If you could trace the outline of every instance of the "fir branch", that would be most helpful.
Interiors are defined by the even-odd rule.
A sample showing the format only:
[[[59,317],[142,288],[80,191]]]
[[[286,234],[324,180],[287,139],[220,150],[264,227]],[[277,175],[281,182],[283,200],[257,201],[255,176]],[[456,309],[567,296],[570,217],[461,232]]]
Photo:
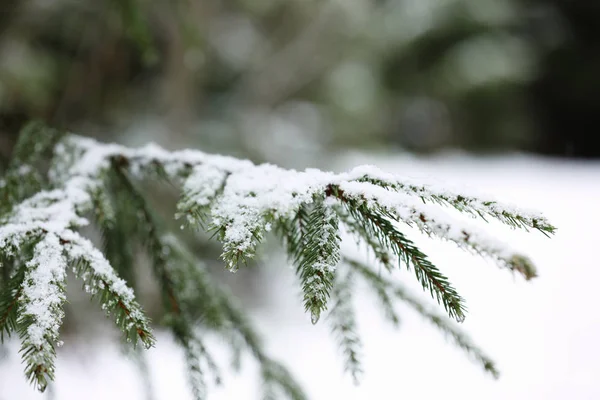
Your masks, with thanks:
[[[184,350],[188,373],[189,384],[196,399],[204,399],[206,395],[206,386],[202,362],[206,361],[207,367],[214,373],[217,383],[222,379],[218,367],[202,342],[194,325],[197,320],[197,310],[202,308],[203,301],[197,301],[197,293],[204,293],[203,289],[209,286],[198,268],[192,269],[190,264],[181,259],[181,248],[172,237],[167,239],[160,237],[158,221],[154,216],[143,196],[129,179],[117,161],[113,160],[112,169],[119,187],[123,190],[128,204],[133,206],[129,209],[135,211],[132,216],[124,215],[124,217],[136,221],[134,232],[148,250],[152,260],[153,270],[161,285],[164,303],[167,314],[165,321]],[[211,300],[209,295],[204,295],[202,299]],[[203,278],[190,280],[190,277]]]
[[[135,301],[133,291],[126,284],[124,280],[118,277],[104,256],[88,240],[73,232],[66,232],[61,235],[61,242],[77,276],[84,281],[84,289],[94,297],[98,296],[103,309],[107,315],[114,314],[115,321],[125,336],[126,340],[135,346],[140,340],[145,349],[154,346],[155,339],[150,328],[150,322],[139,304]]]
[[[199,400],[206,398],[206,384],[205,371],[203,367],[204,363],[214,378],[214,383],[219,386],[222,382],[222,375],[216,362],[206,347],[201,338],[198,329],[195,329],[183,319],[179,317],[175,323],[171,323],[174,335],[184,350],[184,354],[188,371],[188,380],[195,398]]]
[[[174,335],[184,349],[186,361],[188,368],[188,378],[196,399],[204,399],[206,388],[203,368],[201,364],[205,363],[208,369],[212,372],[216,384],[220,384],[222,380],[220,369],[202,341],[198,326],[199,322],[207,322],[211,328],[220,327],[222,323],[222,319],[215,293],[214,284],[210,280],[202,265],[201,267],[178,241],[173,235],[162,238],[164,250],[170,257],[164,267],[173,286],[172,301],[178,306],[172,308],[165,321],[171,328]]]
[[[45,180],[37,170],[37,166],[43,161],[44,156],[48,155],[63,134],[61,131],[49,128],[36,120],[25,125],[21,130],[16,144],[13,150],[10,162],[0,181],[0,216],[9,212],[15,204],[34,194],[43,188],[45,184]]]
[[[204,372],[201,366],[202,356],[201,358],[202,353],[197,345],[199,343],[195,340],[187,340],[188,336],[183,334],[178,337],[184,349],[185,358],[188,371],[188,380],[193,392],[195,399],[200,400],[206,398],[206,386]],[[186,338],[185,340],[181,340],[181,338]]]
[[[129,201],[137,211],[138,221],[136,234],[147,247],[153,260],[153,269],[162,286],[162,291],[167,314],[165,321],[184,350],[189,380],[194,396],[198,399],[205,399],[206,391],[203,363],[211,370],[217,383],[221,382],[221,374],[217,365],[200,338],[198,330],[194,325],[205,316],[214,324],[220,313],[214,311],[214,299],[212,285],[201,267],[193,264],[191,257],[183,248],[173,236],[159,237],[159,224],[141,194],[120,168],[115,165],[115,171],[122,187],[126,190]]]
[[[368,250],[372,251],[377,260],[384,266],[387,271],[391,272],[394,267],[392,260],[396,257],[390,250],[384,241],[378,240],[377,236],[372,234],[368,225],[363,225],[347,211],[347,207],[337,207],[336,210],[341,220],[350,233],[354,235],[357,240],[357,244],[364,242],[367,246]]]
[[[182,195],[177,205],[177,212],[174,217],[178,219],[184,217],[187,223],[191,226],[201,225],[202,227],[206,226],[209,219],[211,207],[214,203],[215,199],[223,192],[229,172],[221,170],[209,165],[198,165],[192,169],[190,174],[185,178],[182,189]]]
[[[202,365],[204,362],[214,375],[216,384],[222,380],[219,368],[201,340],[196,323],[204,315],[204,310],[208,310],[207,316],[213,321],[219,317],[217,312],[208,305],[213,303],[211,285],[202,269],[190,262],[191,257],[184,253],[184,249],[173,236],[160,237],[160,224],[144,198],[122,169],[120,164],[113,160],[112,166],[118,185],[123,191],[133,215],[123,215],[127,219],[136,220],[134,232],[138,238],[146,247],[151,257],[154,272],[161,285],[164,306],[167,313],[164,321],[170,328],[179,344],[183,347],[188,373],[188,380],[195,398],[200,400],[206,398],[206,384]]]
[[[105,186],[99,186],[90,191],[93,212],[96,220],[103,229],[113,230],[118,221],[122,223],[116,215],[116,210],[113,204],[114,200],[109,195],[109,189]]]
[[[350,233],[355,235],[359,245],[361,241],[367,244],[369,250],[373,251],[375,257],[380,264],[390,273],[394,270],[392,260],[395,256],[390,251],[383,241],[379,241],[376,236],[372,234],[367,226],[360,224],[344,207],[338,207],[338,213],[345,226],[347,227]],[[385,287],[378,285],[374,285],[372,281],[367,280],[367,283],[371,285],[374,293],[377,298],[386,318],[394,327],[399,327],[400,319],[395,309],[392,300]],[[344,256],[341,261],[346,262],[346,258]]]
[[[276,395],[279,391],[296,400],[306,397],[284,368],[267,356],[254,329],[231,295],[211,279],[204,267],[179,244],[166,238],[145,197],[135,186],[132,179],[161,177],[182,187],[177,216],[186,218],[189,225],[212,228],[223,247],[222,258],[230,270],[235,270],[240,262],[255,256],[257,247],[274,224],[300,277],[306,307],[315,323],[326,308],[332,291],[337,300],[332,311],[334,315],[342,309],[341,298],[347,299],[344,284],[335,281],[335,269],[340,260],[339,221],[368,246],[382,266],[392,270],[392,254],[414,272],[422,287],[441,303],[452,318],[462,321],[465,310],[463,300],[441,272],[397,227],[398,221],[415,226],[426,234],[454,242],[466,250],[491,256],[499,263],[530,278],[536,273],[528,259],[513,252],[468,226],[453,221],[422,202],[455,207],[461,211],[482,217],[491,216],[514,227],[537,229],[547,234],[555,230],[543,217],[494,202],[410,183],[372,168],[364,168],[340,174],[311,170],[301,172],[190,150],[169,152],[154,145],[135,150],[113,144],[101,144],[91,139],[68,135],[55,145],[42,145],[55,151],[48,177],[51,190],[40,190],[46,183],[29,167],[42,159],[41,153],[35,153],[32,159],[16,158],[15,165],[26,168],[4,179],[0,185],[0,201],[6,196],[5,208],[0,209],[0,250],[9,268],[3,267],[3,287],[10,281],[12,267],[27,264],[26,274],[36,274],[39,257],[17,255],[29,246],[59,241],[53,252],[47,252],[58,274],[64,272],[65,259],[76,266],[76,272],[84,281],[89,292],[100,297],[103,308],[117,315],[117,323],[132,342],[142,341],[147,347],[153,343],[148,321],[122,277],[130,279],[133,270],[132,243],[123,239],[131,237],[145,244],[153,262],[153,270],[160,284],[166,315],[165,321],[187,353],[198,396],[203,395],[203,365],[216,370],[216,365],[204,347],[200,331],[201,326],[222,333],[251,352],[259,363],[267,392]],[[363,271],[360,275],[370,283],[389,318],[397,323],[391,296],[405,301],[452,338],[461,347],[487,366],[488,360],[448,321],[428,309],[399,286],[386,280],[378,280]],[[29,340],[23,327],[41,326],[42,320],[28,316],[26,310],[30,297],[13,289],[0,300],[0,319],[2,309],[12,315],[11,301],[18,296],[17,323],[24,345]],[[75,230],[89,223],[84,217],[91,209],[103,233],[106,258]],[[27,365],[30,375],[44,386],[53,372],[53,348],[42,356],[44,366],[31,360]],[[60,316],[58,305],[64,298],[55,296],[53,306],[45,310],[57,320]],[[25,175],[33,179],[28,189],[18,193],[16,184]],[[61,294],[62,283],[52,281],[51,288]],[[341,333],[347,334],[351,329],[347,319]],[[356,342],[345,340],[342,344],[349,348]],[[23,143],[35,143],[24,134]],[[348,353],[352,363],[356,356],[353,350]],[[38,350],[33,349],[23,356],[28,358]],[[24,276],[20,286],[31,284]]]
[[[255,331],[245,313],[233,300],[233,296],[217,283],[211,280],[206,271],[174,236],[168,236],[163,239],[164,243],[168,246],[172,261],[167,264],[167,268],[177,286],[177,291],[183,306],[182,311],[189,315],[191,320],[201,321],[209,327],[230,337],[236,345],[232,348],[236,354],[241,344],[251,352],[260,364],[263,375],[268,377],[268,385],[274,389],[281,386],[288,387],[287,391],[292,392],[295,397],[290,398],[305,398],[298,386],[282,366],[274,362],[264,351],[261,339]],[[215,373],[216,378],[220,382],[220,375],[210,355],[206,354],[198,360],[205,360],[208,367]],[[179,319],[171,319],[169,323],[182,323]],[[181,337],[186,337],[186,335],[175,335]]]
[[[280,389],[289,400],[308,400],[303,390],[295,381],[289,372],[284,366],[277,362],[272,360],[267,360],[262,363],[261,373],[263,380],[263,384],[266,389],[266,393],[274,393],[276,389]],[[267,399],[269,397],[266,396],[263,398]]]
[[[452,218],[446,213],[413,197],[400,193],[391,193],[387,190],[369,183],[345,182],[337,190],[345,198],[351,198],[383,210],[386,217],[392,220],[405,223],[410,226],[415,226],[424,233],[431,237],[435,237],[454,243],[463,249],[493,259],[499,266],[521,273],[527,281],[536,276],[535,268],[530,260],[481,230],[462,221]],[[381,250],[372,244],[370,239],[363,234],[363,237],[381,260],[386,257]],[[361,227],[349,221],[350,229],[360,233]]]
[[[268,218],[284,216],[295,213],[301,205],[311,203],[313,196],[320,192],[328,195],[332,188],[336,188],[353,183],[360,184],[365,175],[359,177],[356,171],[351,173],[338,175],[309,171],[302,173],[281,170],[269,165],[255,166],[243,161],[227,159],[227,165],[222,157],[190,152],[169,153],[155,147],[134,151],[123,148],[109,150],[111,158],[118,155],[127,159],[127,164],[138,169],[150,163],[163,165],[171,176],[181,176],[183,170],[189,171],[197,166],[204,165],[210,166],[204,171],[223,171],[229,178],[219,198],[212,210],[213,223],[224,246],[223,256],[229,268],[234,270],[238,262],[254,255],[254,249],[268,226]],[[393,239],[385,239],[384,243],[410,251],[401,251],[409,265],[414,263],[417,276],[433,294],[440,299],[451,314],[455,314],[458,319],[462,318],[459,301],[452,288],[448,286],[445,279],[411,243],[406,241],[403,235],[396,231]],[[391,214],[383,207],[379,207],[379,218],[371,219],[370,224],[386,224],[382,231],[380,226],[376,228],[384,236],[391,225],[387,219]],[[524,259],[517,257],[508,260],[508,265],[528,275],[532,275],[532,270]],[[373,183],[364,182],[361,191],[368,192],[373,189]],[[389,183],[379,180],[379,184],[384,187],[389,187]],[[311,184],[307,182],[308,175],[314,180]],[[284,206],[282,200],[285,195],[288,203]],[[355,196],[354,201],[356,206],[360,201]],[[174,161],[176,154],[180,158]],[[407,256],[412,250],[412,256]],[[82,142],[81,138],[75,141]]]
[[[0,180],[0,216],[4,215],[10,212],[13,206],[24,199],[32,195],[41,189],[43,185],[43,179],[37,170],[27,164],[23,164],[18,168],[10,168]]]
[[[177,310],[171,310],[178,314],[184,313],[188,320],[197,323],[202,323],[213,329],[219,329],[224,326],[225,315],[221,308],[222,299],[225,295],[217,283],[210,276],[205,265],[197,260],[175,236],[167,235],[162,238],[165,251],[163,251],[170,256],[165,266],[166,273],[170,276],[178,306]]]
[[[216,361],[212,355],[208,350],[205,345],[201,340],[197,340],[197,345],[199,353],[203,356],[203,360],[204,360],[208,368],[211,372],[213,376],[214,384],[218,386],[222,384],[223,380],[221,371]],[[197,339],[200,338],[196,335]]]
[[[299,266],[303,256],[304,246],[306,242],[307,228],[310,222],[310,211],[308,206],[301,203],[294,217],[280,222],[278,226],[278,235],[285,239],[286,251],[291,260],[297,267],[297,272],[299,272]]]
[[[3,284],[0,294],[0,342],[3,343],[5,333],[9,338],[12,332],[17,330],[18,305],[22,294],[22,285],[25,275],[25,266],[17,269],[15,273]]]
[[[272,383],[268,374],[268,371],[262,371],[262,400],[277,400],[278,398],[276,388]]]
[[[422,301],[412,294],[404,286],[397,282],[393,282],[380,276],[365,264],[354,259],[344,257],[343,261],[355,271],[365,278],[373,287],[382,289],[392,294],[400,300],[407,304],[423,317],[434,325],[472,358],[482,366],[486,372],[490,373],[495,378],[499,378],[499,373],[492,359],[486,355],[473,343],[469,337],[456,326],[446,317],[434,311]]]
[[[363,166],[354,169],[349,175],[356,177],[358,182],[368,182],[381,187],[403,192],[407,194],[419,197],[421,200],[443,205],[448,205],[460,211],[485,219],[486,214],[514,228],[535,229],[546,235],[554,233],[556,229],[546,218],[536,212],[520,210],[513,206],[503,204],[491,199],[483,199],[473,196],[457,193],[431,185],[424,185],[420,183],[410,181],[382,171],[375,167],[369,166]]]
[[[18,308],[22,293],[22,285],[27,268],[26,265],[33,257],[35,248],[41,237],[31,236],[28,241],[17,246],[6,246],[0,249],[0,270],[3,276],[0,288],[0,342],[3,342],[5,333],[10,336],[11,331],[17,331],[17,326]]]
[[[499,265],[512,271],[520,273],[527,281],[537,276],[537,272],[535,267],[529,258],[513,251],[483,232],[443,217],[432,217],[422,212],[415,211],[412,215],[411,219],[407,222],[410,225],[412,221],[420,230],[430,236],[436,236],[442,239],[453,242],[457,245],[465,250],[491,258]]]
[[[428,307],[420,300],[411,294],[407,289],[400,285],[396,284],[394,291],[395,295],[409,305],[425,318],[433,324],[441,331],[454,341],[454,343],[471,356],[476,361],[482,365],[486,372],[490,373],[495,378],[499,378],[499,373],[492,359],[483,353],[479,348],[474,345],[469,337],[455,326],[444,316],[432,310]]]
[[[54,346],[58,344],[59,329],[64,316],[63,305],[66,299],[65,292],[66,269],[67,261],[63,254],[63,249],[57,235],[49,234],[39,241],[35,247],[33,257],[27,264],[20,291],[17,325],[22,345],[20,351],[26,365],[25,373],[29,380],[37,386],[42,393],[54,378],[55,367],[54,360],[56,355]]]
[[[15,261],[14,257],[9,256],[7,251],[3,248],[4,252],[0,252],[0,287],[4,287],[10,279],[14,266]]]
[[[262,343],[259,336],[254,330],[246,315],[232,300],[231,296],[223,291],[219,297],[221,301],[220,305],[230,325],[229,329],[233,329],[245,346],[252,354],[259,363],[264,386],[271,389],[265,390],[268,392],[279,388],[290,400],[306,400],[307,397],[303,390],[286,368],[281,364],[270,357],[264,352]]]
[[[146,248],[151,258],[153,271],[160,284],[164,307],[167,312],[178,314],[181,310],[181,303],[178,298],[176,285],[172,277],[167,268],[167,264],[171,249],[167,244],[162,241],[160,230],[160,223],[154,215],[143,195],[130,180],[122,168],[122,164],[117,160],[113,158],[111,161],[112,172],[115,178],[115,184],[118,185],[118,191],[123,193],[124,199],[124,203],[129,205],[128,209],[123,209],[125,220],[131,220],[133,226],[132,231],[138,239]]]
[[[336,279],[334,288],[332,292],[333,306],[328,314],[328,318],[332,326],[332,332],[336,337],[345,359],[345,367],[346,371],[350,372],[355,384],[359,384],[360,376],[363,372],[361,364],[360,355],[362,344],[358,335],[355,312],[352,306],[352,299],[354,288],[354,280],[353,271],[345,271],[343,278],[339,271],[336,275]]]
[[[400,318],[394,306],[393,301],[389,293],[383,288],[379,286],[374,286],[373,289],[374,293],[378,299],[380,305],[383,310],[385,318],[395,327],[399,327],[400,323]]]
[[[154,146],[138,150],[111,148],[110,157],[121,157],[134,171],[147,169],[151,166],[161,166],[170,177],[188,177],[188,187],[184,188],[178,216],[189,215],[192,221],[197,221],[201,224],[207,219],[208,211],[206,207],[212,195],[220,198],[211,211],[213,224],[224,247],[223,257],[230,269],[235,270],[239,261],[243,261],[254,256],[254,249],[262,237],[271,217],[277,218],[295,213],[301,204],[310,202],[315,194],[326,192],[332,185],[340,187],[355,184],[362,193],[371,193],[378,184],[383,189],[395,189],[401,191],[401,186],[394,186],[392,181],[369,176],[358,169],[347,174],[336,175],[327,173],[286,171],[269,165],[255,166],[245,161],[236,160],[189,151],[169,153]],[[528,271],[529,265],[520,257],[500,257],[510,268]],[[197,194],[191,189],[193,181],[206,183],[208,193],[203,193],[201,188]],[[476,236],[468,233],[461,238],[456,238],[456,243],[471,245],[471,238]],[[497,256],[501,252],[495,247],[480,246],[476,251],[483,252],[488,251]],[[508,215],[510,207],[495,203],[494,210],[503,210],[499,215]],[[227,184],[218,189],[223,193],[215,194],[215,188],[219,186],[219,181],[223,182],[223,176],[229,177]],[[533,216],[526,213],[515,218],[520,221],[532,220]],[[409,196],[397,199],[397,205],[401,207]],[[283,208],[282,196],[289,196],[288,204]],[[87,143],[78,137],[76,143]],[[519,211],[513,210],[512,214],[517,215]],[[311,175],[312,183],[306,180]],[[194,207],[194,197],[198,201]],[[474,207],[475,202],[469,200]]]
[[[302,285],[304,300],[305,310],[311,314],[311,320],[313,324],[317,323],[322,312],[327,309],[327,304],[333,284],[335,269],[340,259],[340,238],[338,234],[338,217],[329,201],[318,200],[308,218],[301,257],[297,264]]]
[[[126,281],[132,288],[136,287],[135,281],[134,258],[134,246],[135,242],[131,239],[136,228],[137,220],[137,211],[121,190],[114,190],[114,177],[109,174],[107,178],[108,182],[91,193],[95,221],[100,230],[102,238],[102,248],[105,256],[120,277]]]
[[[306,395],[301,387],[289,372],[283,365],[269,357],[264,351],[259,335],[255,332],[250,322],[245,314],[232,299],[232,296],[222,289],[219,297],[220,301],[220,306],[230,324],[228,329],[233,329],[246,347],[252,354],[259,363],[264,386],[269,389],[265,391],[272,392],[277,388],[281,390],[290,400],[307,400]]]
[[[200,400],[206,398],[206,390],[205,373],[202,364],[205,360],[216,378],[216,381],[220,382],[220,373],[218,367],[206,349],[197,331],[194,327],[194,321],[190,319],[188,315],[177,309],[166,316],[164,321],[170,328],[177,341],[183,348],[187,367],[188,377],[188,381],[192,390],[195,399]]]
[[[411,264],[419,283],[443,306],[450,316],[460,322],[464,321],[466,308],[463,300],[438,268],[430,262],[426,255],[401,233],[387,217],[385,210],[374,210],[369,208],[366,203],[347,197],[342,190],[331,186],[331,193],[339,199],[347,208],[348,213],[364,227],[368,236],[376,238],[380,242],[382,247],[390,248],[410,270]]]
[[[391,323],[393,327],[399,327],[400,323],[400,318],[395,308],[393,296],[388,292],[386,285],[382,284],[380,280],[376,279],[371,279],[365,278],[366,283],[369,285],[373,293],[376,297],[384,313],[384,317]],[[377,279],[381,275],[373,273]],[[346,260],[345,256],[343,262],[348,263],[347,258]]]

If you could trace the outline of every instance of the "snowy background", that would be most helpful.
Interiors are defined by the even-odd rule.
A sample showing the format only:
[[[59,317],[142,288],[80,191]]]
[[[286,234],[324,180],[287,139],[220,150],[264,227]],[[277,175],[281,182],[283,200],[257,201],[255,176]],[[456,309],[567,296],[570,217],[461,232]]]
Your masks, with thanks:
[[[31,119],[104,141],[139,146],[154,141],[168,149],[193,148],[301,169],[307,166],[343,170],[368,162],[396,174],[461,186],[543,212],[559,230],[551,240],[538,233],[515,232],[494,223],[486,228],[531,257],[539,268],[539,278],[527,283],[486,261],[461,252],[449,244],[417,240],[467,300],[469,312],[463,327],[496,362],[503,375],[495,382],[411,310],[400,310],[403,319],[398,332],[385,324],[375,303],[367,294],[355,296],[365,353],[365,379],[357,388],[343,372],[343,363],[325,320],[313,327],[303,310],[296,278],[281,255],[266,253],[268,273],[240,271],[233,286],[254,317],[271,354],[288,365],[314,399],[600,399],[600,345],[600,313],[596,309],[600,212],[600,136],[589,129],[600,126],[600,56],[600,8],[595,1],[528,0],[188,0],[184,1],[0,0],[0,173],[8,161],[21,127]],[[109,339],[116,333],[88,322],[100,314],[96,305],[69,293],[68,314],[64,327],[65,346],[59,350],[55,400],[146,400],[139,371]],[[147,353],[156,400],[190,399],[180,352],[167,334],[158,332],[158,346]],[[0,400],[45,400],[25,381],[16,341],[5,355],[0,348]],[[247,359],[241,375],[227,377],[224,387],[213,390],[210,399],[258,399],[259,389],[253,365]],[[155,319],[161,319],[150,278],[145,280],[139,294]],[[454,149],[497,156],[476,156],[448,151]],[[228,354],[221,354],[223,371],[228,370]],[[551,155],[557,158],[518,155],[514,152]],[[168,202],[156,195],[157,211]],[[413,285],[414,275],[401,273]],[[205,245],[201,251],[220,251]]]
[[[401,327],[397,331],[384,322],[373,300],[365,295],[357,296],[356,303],[364,346],[365,374],[362,384],[356,388],[343,372],[343,364],[325,323],[312,326],[302,307],[293,271],[284,267],[283,260],[273,255],[269,267],[275,275],[267,301],[271,306],[251,311],[271,353],[290,367],[313,399],[455,399],[599,399],[600,353],[600,313],[597,309],[597,283],[600,279],[597,251],[600,220],[600,162],[567,161],[518,155],[486,158],[455,153],[425,158],[407,156],[387,157],[358,153],[341,158],[335,168],[345,169],[357,164],[374,164],[388,171],[415,178],[423,177],[454,185],[464,185],[502,200],[542,211],[559,228],[556,236],[549,240],[539,233],[514,232],[503,226],[489,225],[488,229],[530,256],[538,267],[540,277],[529,283],[498,269],[489,262],[462,252],[449,244],[421,240],[417,241],[449,277],[467,301],[469,312],[463,327],[498,364],[502,374],[498,381],[492,380],[425,321],[408,309],[401,309]],[[59,354],[57,379],[53,389],[57,400],[145,399],[142,382],[134,364],[123,358],[117,345],[107,342],[90,343],[66,341]],[[167,334],[159,334],[157,347],[147,352],[155,400],[191,399],[179,350]],[[43,399],[24,379],[16,342],[0,364],[0,400]],[[211,391],[210,399],[255,399],[260,395],[251,360],[245,360],[241,374],[227,377],[224,386]],[[226,370],[228,359],[224,354],[222,367]]]

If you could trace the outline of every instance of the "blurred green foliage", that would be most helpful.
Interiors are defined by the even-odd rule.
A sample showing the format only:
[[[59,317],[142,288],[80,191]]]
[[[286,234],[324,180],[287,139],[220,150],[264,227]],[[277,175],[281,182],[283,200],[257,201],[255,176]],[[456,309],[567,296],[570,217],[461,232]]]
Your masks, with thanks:
[[[428,152],[447,147],[461,147],[480,151],[519,149],[563,155],[594,156],[600,154],[600,146],[591,131],[600,121],[600,103],[595,99],[600,91],[600,33],[597,22],[600,8],[595,2],[548,0],[353,0],[343,1],[285,0],[130,0],[101,2],[62,0],[4,0],[0,10],[0,154],[5,157],[19,127],[30,118],[40,118],[53,125],[121,141],[141,143],[152,139],[172,146],[198,145],[209,151],[222,151],[294,166],[316,161],[322,153],[346,147],[384,148],[394,143],[398,148]]]

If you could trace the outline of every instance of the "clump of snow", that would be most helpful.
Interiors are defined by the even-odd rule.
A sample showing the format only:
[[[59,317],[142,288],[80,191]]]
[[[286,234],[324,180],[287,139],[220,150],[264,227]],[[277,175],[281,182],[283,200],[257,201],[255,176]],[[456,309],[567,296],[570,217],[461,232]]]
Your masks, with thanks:
[[[59,330],[64,313],[61,307],[65,300],[64,285],[67,261],[63,254],[63,250],[58,237],[53,234],[47,234],[35,247],[33,257],[26,265],[27,269],[22,287],[22,293],[20,319],[26,322],[30,317],[32,322],[27,329],[27,342],[35,347],[40,352],[47,352],[51,350],[47,341],[54,341],[58,338]]]

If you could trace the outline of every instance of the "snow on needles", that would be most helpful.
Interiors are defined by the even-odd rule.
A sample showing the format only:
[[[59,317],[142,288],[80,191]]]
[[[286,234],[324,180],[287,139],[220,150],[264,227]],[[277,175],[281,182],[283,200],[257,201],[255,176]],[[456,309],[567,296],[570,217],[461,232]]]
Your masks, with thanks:
[[[62,305],[65,300],[64,283],[66,276],[66,270],[67,262],[58,238],[55,234],[49,233],[35,247],[33,257],[27,264],[27,269],[22,288],[22,309],[20,315],[21,322],[32,320],[27,329],[27,339],[29,343],[39,349],[47,348],[49,342],[57,340],[62,319],[64,315]]]
[[[485,198],[477,194],[469,193],[463,188],[452,188],[432,182],[427,184],[391,174],[383,171],[374,166],[364,165],[355,168],[349,173],[350,179],[371,182],[406,193],[412,196],[418,196],[421,200],[451,206],[462,212],[470,213],[481,217],[489,215],[508,225],[521,228],[533,228],[551,234],[555,229],[542,214],[533,210],[527,210],[512,204],[503,204],[491,198]]]
[[[410,226],[414,226],[427,235],[453,242],[463,249],[490,257],[510,269],[521,273],[528,279],[536,275],[533,264],[525,257],[519,254],[504,243],[498,240],[478,227],[453,217],[438,207],[425,203],[417,197],[401,192],[394,192],[367,182],[355,182],[343,182],[340,186],[346,196],[366,202],[369,207],[382,207],[393,215],[397,216],[399,221],[403,222]]]
[[[198,215],[206,216],[217,230],[224,249],[224,258],[230,265],[238,261],[238,255],[252,256],[259,241],[272,226],[293,219],[302,206],[323,205],[327,211],[324,219],[337,218],[335,206],[350,200],[374,209],[384,209],[393,220],[415,226],[426,234],[454,242],[460,246],[490,256],[530,278],[535,274],[527,260],[490,236],[471,226],[455,220],[432,204],[449,206],[476,216],[492,216],[512,226],[536,229],[551,233],[554,228],[540,215],[495,202],[452,192],[442,188],[414,183],[370,166],[359,167],[347,173],[338,174],[312,169],[303,171],[287,170],[269,164],[255,165],[248,161],[191,150],[168,152],[153,143],[137,150],[113,144],[102,144],[94,140],[69,134],[57,145],[49,176],[53,189],[42,191],[17,205],[0,220],[0,248],[9,255],[17,252],[23,243],[37,240],[32,259],[26,265],[26,277],[22,286],[22,316],[33,320],[28,329],[28,340],[41,351],[45,340],[56,341],[62,316],[61,307],[65,299],[62,287],[67,264],[84,263],[87,267],[81,278],[91,283],[88,290],[92,293],[107,289],[119,299],[119,306],[126,308],[127,325],[147,329],[147,322],[126,283],[119,278],[102,253],[75,230],[89,223],[83,216],[92,209],[94,196],[103,191],[107,172],[112,168],[124,168],[138,178],[159,171],[183,187],[177,215],[185,218],[192,224],[200,223]],[[332,259],[320,257],[312,268],[333,273]],[[327,232],[324,242],[330,240],[337,232]]]
[[[248,161],[191,150],[169,152],[152,143],[140,149],[130,149],[116,144],[102,144],[94,140],[71,135],[57,146],[57,161],[50,174],[58,189],[39,193],[21,204],[0,229],[0,246],[15,245],[32,232],[59,232],[69,227],[80,227],[88,222],[80,216],[92,206],[90,194],[102,186],[102,175],[111,165],[111,161],[119,157],[127,160],[127,166],[134,175],[141,176],[154,166],[160,165],[169,178],[183,183],[181,200],[178,205],[178,217],[184,216],[192,225],[200,222],[192,211],[202,208],[214,227],[222,228],[224,253],[238,253],[252,255],[258,242],[273,220],[292,218],[302,204],[311,204],[316,197],[324,195],[328,187],[335,186],[345,191],[346,196],[383,207],[402,221],[415,226],[428,234],[452,241],[463,247],[489,255],[510,265],[513,260],[520,260],[512,250],[480,230],[451,218],[437,207],[422,203],[428,202],[445,204],[476,215],[490,215],[508,224],[544,230],[549,224],[541,215],[501,204],[495,201],[452,192],[436,186],[418,184],[369,166],[358,167],[347,173],[336,174],[313,169],[303,171],[287,170],[269,164],[255,165]],[[79,154],[74,160],[68,157],[72,154]]]

